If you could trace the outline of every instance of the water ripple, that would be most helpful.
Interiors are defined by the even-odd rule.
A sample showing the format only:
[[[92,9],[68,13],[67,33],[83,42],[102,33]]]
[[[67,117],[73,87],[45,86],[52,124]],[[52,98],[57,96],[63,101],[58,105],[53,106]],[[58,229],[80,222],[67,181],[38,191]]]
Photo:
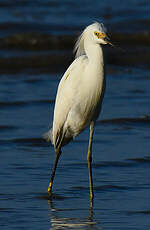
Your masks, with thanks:
[[[0,125],[0,130],[3,131],[15,130],[19,128],[17,126],[9,125]]]
[[[125,167],[132,167],[134,166],[134,162],[126,161],[120,162],[122,161],[100,161],[102,162],[98,162],[93,164],[93,168],[97,169],[95,168],[102,168],[113,167],[117,168],[116,167],[122,168],[123,167],[127,168]]]
[[[33,105],[48,104],[52,104],[56,101],[54,100],[48,100],[44,99],[43,101],[41,98],[41,100],[25,101],[9,101],[5,102],[7,101],[3,102],[1,100],[0,104],[0,108],[4,108],[7,107],[5,108],[9,107],[7,108],[15,107],[28,106],[32,105],[33,107]]]
[[[150,215],[150,210],[136,210],[134,211],[127,211],[127,214],[130,215],[139,215],[143,214],[146,215]]]
[[[145,117],[137,118],[127,118],[129,117],[123,118],[116,118],[104,120],[99,121],[96,123],[101,124],[101,123],[104,124],[112,124],[116,125],[129,124],[148,124],[149,126],[150,122],[150,117],[148,116],[143,116]]]
[[[26,144],[34,146],[48,146],[48,143],[42,138],[18,138],[10,140],[14,143],[16,143],[20,145],[25,144]]]
[[[148,157],[138,158],[131,158],[128,160],[138,163],[143,163],[141,164],[147,163],[145,164],[150,164],[150,156],[146,156]]]

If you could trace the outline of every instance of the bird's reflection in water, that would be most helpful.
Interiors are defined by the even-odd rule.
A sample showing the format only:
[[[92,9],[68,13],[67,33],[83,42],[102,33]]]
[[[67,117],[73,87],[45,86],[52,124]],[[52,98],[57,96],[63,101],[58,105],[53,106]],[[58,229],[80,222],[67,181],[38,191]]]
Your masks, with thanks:
[[[86,229],[90,230],[94,230],[99,229],[96,226],[97,223],[93,221],[93,212],[92,208],[89,208],[89,215],[86,220],[86,218],[76,217],[75,218],[71,217],[60,217],[59,214],[60,210],[62,213],[62,210],[54,208],[54,204],[52,200],[48,200],[48,202],[50,209],[50,216],[51,228],[52,230],[67,229],[75,229],[82,230],[82,229],[86,230]],[[66,211],[66,209],[63,210]]]

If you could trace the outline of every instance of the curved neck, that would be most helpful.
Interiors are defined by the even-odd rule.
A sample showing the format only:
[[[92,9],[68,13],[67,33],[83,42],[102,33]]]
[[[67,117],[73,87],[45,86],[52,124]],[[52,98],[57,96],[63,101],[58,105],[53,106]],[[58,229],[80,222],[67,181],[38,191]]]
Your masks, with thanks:
[[[94,65],[104,65],[104,60],[102,46],[101,48],[100,44],[94,44],[88,41],[90,40],[86,39],[85,38],[84,44],[84,48],[89,61],[89,63],[93,64]]]

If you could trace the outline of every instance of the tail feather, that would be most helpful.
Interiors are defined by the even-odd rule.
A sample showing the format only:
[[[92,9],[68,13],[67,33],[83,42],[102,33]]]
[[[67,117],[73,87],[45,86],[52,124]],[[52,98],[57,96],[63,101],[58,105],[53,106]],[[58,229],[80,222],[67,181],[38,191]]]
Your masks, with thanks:
[[[47,142],[51,142],[53,145],[53,136],[52,127],[49,131],[43,134],[43,137]]]

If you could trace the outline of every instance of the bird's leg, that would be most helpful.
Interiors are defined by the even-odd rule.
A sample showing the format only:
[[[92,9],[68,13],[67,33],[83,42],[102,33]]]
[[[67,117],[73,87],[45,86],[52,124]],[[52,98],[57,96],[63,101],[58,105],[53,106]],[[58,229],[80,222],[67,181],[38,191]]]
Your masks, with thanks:
[[[57,165],[59,158],[61,154],[61,150],[59,149],[57,149],[56,152],[56,156],[52,171],[50,182],[48,188],[48,193],[51,194],[52,190],[53,182],[54,178]]]
[[[93,136],[94,126],[94,122],[91,122],[90,126],[90,130],[89,143],[88,149],[87,160],[88,162],[89,176],[90,192],[90,203],[91,205],[90,204],[91,208],[93,204],[93,199],[94,195],[93,190],[93,186],[92,171],[92,165],[91,167],[92,161],[92,144]]]

